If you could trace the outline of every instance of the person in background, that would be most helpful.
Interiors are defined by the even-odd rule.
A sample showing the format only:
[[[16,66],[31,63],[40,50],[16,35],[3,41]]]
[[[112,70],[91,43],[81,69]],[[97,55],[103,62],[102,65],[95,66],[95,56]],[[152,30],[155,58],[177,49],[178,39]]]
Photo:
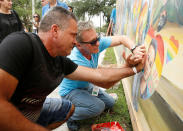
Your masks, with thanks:
[[[65,78],[59,86],[59,93],[62,98],[69,100],[75,105],[75,111],[72,117],[67,121],[67,125],[70,130],[77,130],[79,129],[78,120],[88,119],[89,118],[94,117],[100,114],[106,109],[110,109],[113,107],[114,103],[115,102],[113,98],[104,91],[98,88],[98,87],[91,83],[84,81],[76,81]],[[76,47],[72,50],[71,55],[68,56],[72,61],[79,65],[91,68],[95,68],[94,69],[98,67],[98,61],[100,53],[105,49],[109,47],[115,47],[113,46],[123,45],[129,49],[132,49],[135,58],[141,59],[145,53],[145,46],[141,45],[142,46],[135,46],[134,48],[134,42],[130,40],[127,36],[122,36],[102,37],[100,38],[97,34],[95,30],[92,22],[89,21],[85,22],[83,21],[78,23],[78,30]],[[107,86],[106,89],[110,88],[110,86]]]
[[[34,19],[33,24],[33,33],[37,34],[38,33],[38,29],[40,20],[40,18],[39,14],[35,13],[33,16]]]
[[[67,4],[64,3],[59,0],[47,0],[48,2],[49,3],[45,5],[42,9],[42,18],[48,10],[52,7],[56,6],[60,6],[68,10],[68,8]]]
[[[58,98],[54,98],[46,99],[46,96],[52,92],[61,82],[64,77],[74,80],[88,81],[102,87],[113,85],[121,79],[135,74],[143,69],[144,65],[144,58],[138,60],[129,55],[126,60],[127,63],[118,68],[107,68],[95,69],[79,66],[66,57],[66,56],[70,54],[72,49],[76,44],[77,26],[77,19],[71,12],[61,7],[56,6],[51,9],[45,15],[41,21],[38,36],[33,33],[18,32],[10,34],[5,38],[0,46],[0,120],[0,126],[2,131],[47,131],[46,127],[50,129],[56,128],[61,124],[63,120],[67,120],[72,114],[74,105],[69,101]]]
[[[0,0],[0,44],[4,38],[9,34],[13,32],[19,31],[23,31],[24,30],[23,25],[17,13],[13,10],[12,9],[12,0]]]
[[[115,30],[116,18],[116,8],[113,8],[110,18],[110,22],[107,30],[106,36],[107,36],[110,35],[108,36],[114,35]]]
[[[46,5],[47,3],[48,5],[48,1],[46,0],[41,0],[41,3],[42,7]]]
[[[68,6],[68,10],[71,12],[73,12],[73,7],[72,6]]]

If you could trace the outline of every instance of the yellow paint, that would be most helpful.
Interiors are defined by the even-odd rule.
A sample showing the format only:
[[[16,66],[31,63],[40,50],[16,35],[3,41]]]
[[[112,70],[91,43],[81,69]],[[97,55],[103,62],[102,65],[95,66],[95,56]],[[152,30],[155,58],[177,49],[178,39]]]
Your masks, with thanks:
[[[158,74],[158,78],[159,77],[161,76],[162,68],[162,62],[161,64],[159,53],[157,53],[156,56],[155,62]]]
[[[169,39],[169,43],[172,48],[177,55],[178,51],[178,50],[174,43],[170,40]]]
[[[145,40],[148,45],[149,45],[152,39],[149,35],[147,35]]]

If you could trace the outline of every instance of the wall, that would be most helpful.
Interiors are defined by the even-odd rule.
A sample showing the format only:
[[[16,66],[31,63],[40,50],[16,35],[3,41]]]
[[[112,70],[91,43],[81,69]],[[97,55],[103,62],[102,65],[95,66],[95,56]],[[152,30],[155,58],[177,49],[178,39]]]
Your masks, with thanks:
[[[128,78],[123,80],[126,95],[130,113],[132,120],[134,130],[141,130],[145,131],[149,130],[156,131],[179,131],[183,130],[183,7],[183,0],[117,0],[117,22],[115,34],[128,35],[137,45],[145,44],[147,52],[147,58],[145,64],[144,70],[133,77]],[[121,57],[122,51],[124,50],[128,53],[130,53],[130,50],[124,49],[123,46],[115,48],[115,51],[119,65],[123,61]]]

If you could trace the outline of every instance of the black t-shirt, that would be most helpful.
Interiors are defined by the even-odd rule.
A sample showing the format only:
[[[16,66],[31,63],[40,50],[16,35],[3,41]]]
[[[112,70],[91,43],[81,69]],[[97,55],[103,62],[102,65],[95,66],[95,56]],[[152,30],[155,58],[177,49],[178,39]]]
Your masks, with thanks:
[[[18,79],[19,81],[18,85],[11,99],[11,101],[24,115],[24,116],[33,121],[36,121],[38,117],[43,103],[47,95],[53,91],[60,83],[65,75],[67,75],[75,71],[78,66],[69,59],[65,57],[59,56],[54,58],[50,56],[39,37],[37,35],[30,33],[29,34],[22,32],[17,32],[9,35],[4,39],[0,45],[0,67]]]
[[[22,24],[16,12],[15,11],[11,11],[11,14],[6,14],[0,13],[0,44],[2,40],[9,34],[13,32],[19,31],[23,31],[24,29]]]

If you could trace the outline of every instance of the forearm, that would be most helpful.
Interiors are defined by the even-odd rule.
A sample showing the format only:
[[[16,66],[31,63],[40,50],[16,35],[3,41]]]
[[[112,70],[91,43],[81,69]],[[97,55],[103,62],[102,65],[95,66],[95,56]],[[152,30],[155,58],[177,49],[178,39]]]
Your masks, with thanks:
[[[118,46],[119,45],[123,45],[129,49],[130,49],[134,46],[132,45],[136,45],[135,44],[129,37],[124,35],[119,35],[121,36],[114,36],[110,37],[112,38],[112,41],[110,47]]]
[[[98,69],[98,72],[96,74],[100,75],[99,76],[95,78],[99,78],[97,79],[93,79],[95,80],[91,82],[95,82],[107,85],[111,85],[111,86],[120,80],[127,77],[134,75],[134,73],[132,69],[132,68],[124,66],[125,67],[117,68],[109,68],[111,69],[107,68],[109,69],[102,68]]]
[[[99,83],[94,82],[96,83],[94,83],[92,84],[99,86],[103,88],[108,89],[115,85],[118,81],[114,82],[111,82]]]
[[[123,45],[129,49],[130,50],[135,44],[130,38],[124,35],[122,37],[122,41]]]
[[[48,130],[30,121],[23,116],[12,104],[7,101],[0,99],[0,120],[1,118],[0,124],[1,130],[14,131],[48,131]]]
[[[75,72],[74,72],[66,77],[67,78],[73,80],[87,81],[93,83],[98,83],[102,84],[107,83],[113,83],[118,81],[124,78],[129,76],[134,75],[134,73],[131,67],[127,67],[126,65],[123,65],[119,68],[105,68],[95,69],[89,68],[82,66],[78,66],[78,67]]]

